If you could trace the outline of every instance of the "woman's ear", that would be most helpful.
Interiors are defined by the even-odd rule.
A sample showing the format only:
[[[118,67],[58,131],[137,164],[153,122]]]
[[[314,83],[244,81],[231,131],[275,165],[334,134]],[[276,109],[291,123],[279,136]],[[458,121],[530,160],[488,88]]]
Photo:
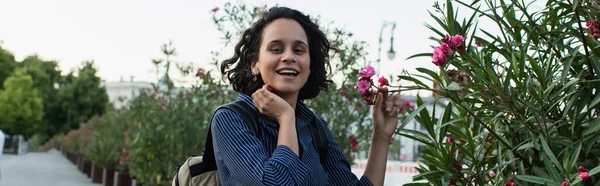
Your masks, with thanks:
[[[259,75],[260,73],[260,71],[257,65],[258,61],[254,61],[253,63],[252,61],[251,68],[251,72],[253,76]]]

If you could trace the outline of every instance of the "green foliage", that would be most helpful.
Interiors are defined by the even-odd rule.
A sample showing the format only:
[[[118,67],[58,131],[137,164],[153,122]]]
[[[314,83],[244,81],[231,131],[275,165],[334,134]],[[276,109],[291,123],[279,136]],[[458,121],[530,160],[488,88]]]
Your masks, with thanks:
[[[44,145],[44,144],[48,138],[48,137],[42,134],[34,134],[28,141],[28,151],[40,151],[40,147]]]
[[[33,82],[31,76],[25,74],[24,69],[17,69],[4,83],[5,89],[0,91],[0,127],[9,134],[23,134],[26,138],[41,130],[41,122],[43,114],[43,104],[37,89],[33,86]]]
[[[143,92],[131,102],[131,109],[132,125],[129,131],[130,135],[126,139],[126,154],[124,158],[131,173],[144,183],[160,185],[168,185],[172,179],[172,172],[188,158],[192,156],[200,156],[204,147],[204,141],[211,116],[216,107],[234,99],[236,95],[228,94],[226,90],[203,85],[191,92],[181,92],[173,96],[156,93]]]
[[[108,105],[108,96],[105,87],[101,86],[101,79],[96,74],[97,71],[93,65],[93,62],[84,62],[81,68],[78,69],[77,76],[74,76],[73,73],[67,75],[61,82],[59,92],[59,100],[62,100],[62,107],[66,113],[66,123],[64,131],[74,128],[78,128],[79,124],[90,119],[95,115],[101,115],[105,112]]]
[[[62,107],[62,102],[67,100],[59,100],[58,90],[55,86],[61,78],[61,72],[58,68],[58,63],[55,61],[45,61],[34,55],[26,58],[19,64],[20,67],[26,69],[26,73],[32,77],[34,86],[38,90],[43,102],[44,113],[42,123],[43,128],[39,131],[48,136],[52,136],[59,133],[65,123],[65,113]]]
[[[123,153],[125,145],[125,136],[128,132],[129,125],[131,122],[130,116],[127,109],[119,110],[111,109],[101,117],[95,117],[90,120],[91,137],[84,150],[83,153],[89,160],[102,167],[116,167],[120,166],[119,158]],[[124,169],[122,166],[118,168]]]
[[[13,72],[17,66],[17,64],[14,57],[9,51],[5,50],[1,47],[0,48],[0,90],[4,89],[4,87],[3,83]]]
[[[590,1],[547,1],[539,11],[521,1],[490,0],[467,3],[447,0],[444,7],[436,7],[436,13],[430,13],[440,27],[427,26],[438,34],[430,39],[440,43],[444,34],[465,36],[466,50],[451,53],[447,65],[439,67],[439,72],[419,68],[420,74],[398,76],[415,84],[404,88],[408,90],[432,90],[446,98],[430,103],[417,102],[419,107],[408,117],[415,119],[425,128],[425,132],[404,130],[398,131],[401,135],[412,138],[425,144],[420,168],[415,180],[425,180],[434,185],[446,185],[451,180],[459,185],[503,185],[513,178],[517,185],[535,184],[544,185],[559,185],[565,181],[573,185],[579,184],[590,185],[600,181],[598,174],[600,159],[600,130],[598,117],[600,113],[598,109],[600,81],[597,80],[599,69],[597,64],[600,57],[599,42],[590,38],[581,23],[595,19],[598,13]],[[474,12],[470,17],[459,20],[457,13],[457,6]],[[579,177],[578,166],[583,166],[589,171],[590,179],[583,182]],[[491,20],[497,28],[478,28],[478,20]],[[441,89],[434,89],[421,81],[431,81],[440,85]],[[444,110],[429,110],[425,108],[433,103]],[[499,29],[495,35],[490,29]],[[475,47],[475,42],[481,43],[481,47]],[[414,56],[432,56],[425,53]]]

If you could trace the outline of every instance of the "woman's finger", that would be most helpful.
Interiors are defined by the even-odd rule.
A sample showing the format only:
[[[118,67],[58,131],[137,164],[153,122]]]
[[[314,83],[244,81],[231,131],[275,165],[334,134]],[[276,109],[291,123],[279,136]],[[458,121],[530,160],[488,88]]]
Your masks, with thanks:
[[[376,93],[374,107],[372,108],[383,109],[382,104],[383,104],[381,92],[377,92],[379,93]]]

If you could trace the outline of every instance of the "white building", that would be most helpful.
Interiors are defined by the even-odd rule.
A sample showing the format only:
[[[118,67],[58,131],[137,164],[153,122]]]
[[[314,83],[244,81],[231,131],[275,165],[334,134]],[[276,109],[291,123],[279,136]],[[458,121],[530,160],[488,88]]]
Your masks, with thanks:
[[[139,95],[141,89],[145,89],[152,90],[153,88],[152,84],[147,82],[119,81],[121,82],[104,82],[103,84],[106,88],[107,93],[109,98],[109,102],[113,104],[115,108],[120,108],[124,106],[134,97]]]

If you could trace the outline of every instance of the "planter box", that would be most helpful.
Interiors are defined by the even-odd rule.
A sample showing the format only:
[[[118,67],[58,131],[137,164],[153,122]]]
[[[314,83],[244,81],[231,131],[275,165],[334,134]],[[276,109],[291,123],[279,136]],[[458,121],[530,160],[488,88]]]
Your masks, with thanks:
[[[80,172],[83,172],[83,159],[80,155],[76,155],[76,158],[77,166]]]
[[[97,164],[93,163],[92,162],[91,169],[91,177],[92,183],[102,183],[103,176],[104,170],[103,168],[98,166]]]
[[[115,172],[117,171],[113,168],[106,168],[106,166],[103,170],[102,182],[103,186],[113,186],[114,184]]]
[[[113,186],[131,186],[131,178],[128,172],[125,172],[115,171],[114,177],[114,181]]]
[[[91,176],[91,162],[88,160],[84,158],[83,159],[83,173],[87,175],[88,178],[92,177]]]

